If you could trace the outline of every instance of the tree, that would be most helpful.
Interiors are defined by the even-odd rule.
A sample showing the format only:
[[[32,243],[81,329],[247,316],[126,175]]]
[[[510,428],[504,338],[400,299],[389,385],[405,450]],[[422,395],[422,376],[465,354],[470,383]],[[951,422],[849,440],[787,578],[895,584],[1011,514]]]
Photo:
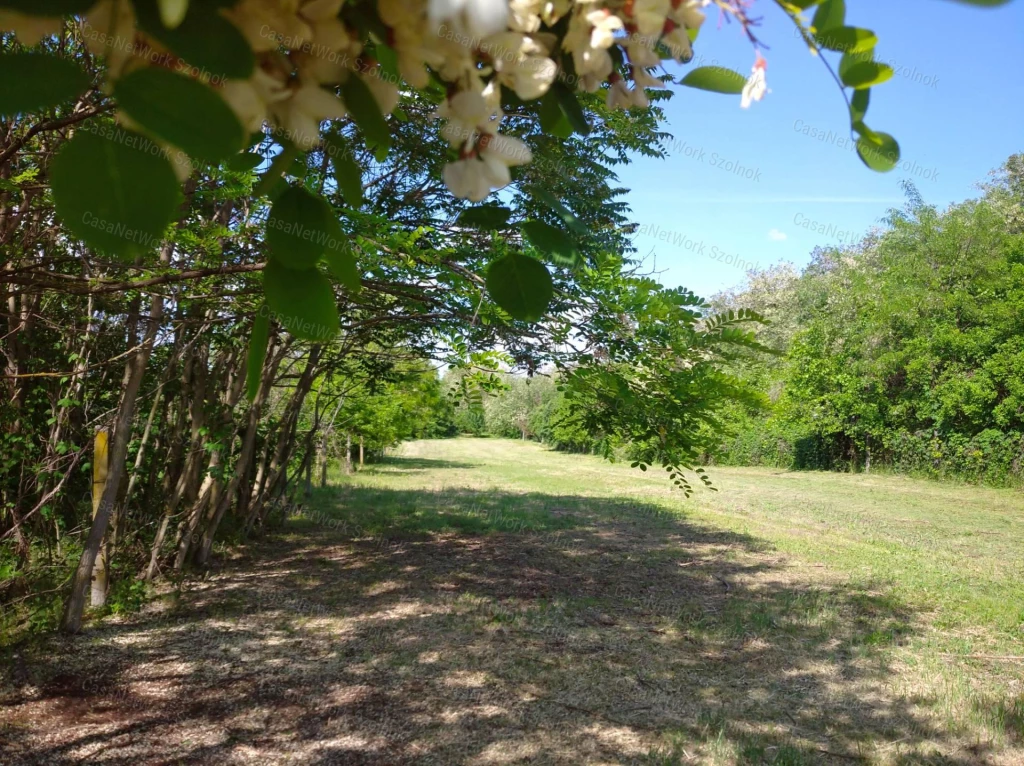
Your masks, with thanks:
[[[773,280],[770,274],[753,274],[750,289],[722,300],[731,305],[765,305],[769,318],[777,317],[770,304],[786,307],[771,339],[788,353],[774,365],[743,369],[741,377],[776,394],[769,417],[733,409],[733,421],[747,440],[730,442],[724,453],[729,460],[794,464],[798,467],[869,469],[878,464],[940,476],[951,474],[975,481],[1018,482],[1024,465],[1021,376],[1023,371],[1021,311],[1021,231],[1015,228],[1024,201],[1014,192],[1012,158],[980,197],[940,211],[926,204],[914,188],[908,186],[906,206],[890,212],[885,226],[849,248],[820,250],[800,277],[772,283],[777,297],[764,303],[762,287]]]

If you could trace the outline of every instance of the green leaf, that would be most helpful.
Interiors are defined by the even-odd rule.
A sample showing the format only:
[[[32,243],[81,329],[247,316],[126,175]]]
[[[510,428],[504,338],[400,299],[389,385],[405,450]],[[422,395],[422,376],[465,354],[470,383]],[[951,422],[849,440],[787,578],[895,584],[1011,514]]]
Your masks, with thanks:
[[[335,245],[327,249],[324,254],[324,260],[331,275],[353,293],[361,291],[361,278],[356,259],[347,239],[339,226],[334,241]]]
[[[845,4],[845,0],[825,0],[818,7],[813,17],[811,25],[816,34],[826,30],[830,30],[844,26],[846,9]]]
[[[261,165],[265,159],[262,155],[254,153],[243,153],[234,156],[228,161],[227,166],[229,170],[236,172],[244,172],[253,170]]]
[[[576,93],[561,81],[557,81],[552,85],[550,90],[554,92],[559,105],[572,128],[575,132],[585,136],[591,132],[591,127],[579,102]]]
[[[180,196],[178,183],[170,163],[160,148],[144,136],[106,123],[95,122],[85,124],[61,150],[51,163],[50,176],[56,211],[70,232],[97,250],[128,259],[153,250],[160,242],[169,224],[176,218]]]
[[[889,172],[898,165],[900,158],[900,148],[895,138],[887,133],[868,131],[859,137],[857,143],[857,151],[864,164],[870,168],[879,172]]]
[[[76,98],[90,87],[90,76],[72,61],[41,53],[0,54],[0,115],[10,117],[56,106]]]
[[[339,233],[332,209],[326,201],[297,186],[291,186],[276,198],[271,208],[266,225],[266,242],[272,255],[281,265],[298,270],[307,270],[313,267],[327,248],[336,240]]]
[[[486,287],[489,294],[498,305],[514,318],[526,321],[536,321],[542,317],[553,295],[553,283],[550,273],[539,260],[517,253],[513,253],[498,259],[489,266],[486,277]]]
[[[838,27],[834,28],[828,28],[816,34],[815,39],[821,48],[847,53],[861,53],[873,49],[878,43],[877,35],[870,30],[852,27]]]
[[[240,122],[226,102],[210,88],[186,76],[160,68],[150,67],[136,70],[118,79],[113,93],[119,105],[129,117],[155,136],[179,148],[192,157],[215,164],[232,156],[242,149],[246,135]]]
[[[96,0],[0,0],[0,8],[7,8],[24,14],[45,17],[58,17],[70,15],[84,14],[96,4]]]
[[[863,120],[866,115],[868,109],[870,98],[870,88],[864,88],[866,89],[856,90],[851,98],[850,111],[852,122],[859,122]]]
[[[692,70],[681,80],[680,84],[690,87],[708,91],[726,94],[741,94],[748,78],[733,70],[717,66],[704,66]]]
[[[581,262],[581,256],[572,238],[565,232],[540,221],[528,221],[520,225],[520,229],[528,241],[539,251],[544,254],[556,265],[570,268],[578,266]]]
[[[547,134],[564,139],[572,135],[572,127],[561,107],[555,89],[549,88],[548,92],[540,99],[539,114],[541,129]]]
[[[587,226],[560,202],[553,194],[546,189],[542,188],[535,188],[532,193],[534,198],[560,217],[569,229],[583,236],[587,236],[589,233]]]
[[[331,282],[315,268],[301,271],[286,267],[272,258],[267,264],[263,273],[264,290],[268,304],[279,322],[295,337],[312,341],[326,341],[333,337],[339,329],[339,317]]]
[[[133,0],[139,27],[187,63],[176,63],[178,71],[209,81],[214,85],[222,84],[225,79],[248,79],[252,74],[255,64],[255,55],[241,31],[218,12],[218,2],[192,1],[182,22],[173,29],[168,29],[162,21],[157,0]]]
[[[487,231],[504,229],[512,212],[509,208],[491,204],[464,209],[458,219],[458,225],[465,227],[469,227]]]
[[[362,169],[356,161],[350,143],[342,136],[336,133],[331,133],[325,136],[325,148],[331,160],[334,170],[334,177],[338,187],[347,203],[354,208],[360,208],[363,203],[362,176]]]
[[[359,76],[353,75],[341,86],[342,98],[351,116],[362,133],[366,144],[372,149],[386,150],[391,145],[391,136],[387,122],[369,88]]]
[[[873,61],[862,61],[857,63],[849,64],[845,67],[840,66],[840,77],[844,85],[858,90],[872,87],[887,81],[895,74],[892,67],[886,64]]]
[[[263,368],[269,339],[269,310],[266,304],[262,304],[255,317],[251,334],[247,357],[247,371],[246,384],[247,397],[251,402],[255,399],[261,381]]]

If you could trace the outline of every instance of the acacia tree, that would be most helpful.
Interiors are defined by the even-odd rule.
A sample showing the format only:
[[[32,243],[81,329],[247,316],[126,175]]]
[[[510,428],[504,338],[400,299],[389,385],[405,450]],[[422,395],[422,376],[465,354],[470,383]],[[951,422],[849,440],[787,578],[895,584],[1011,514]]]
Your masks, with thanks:
[[[752,43],[755,61],[749,77],[720,67],[693,67],[678,83],[737,96],[745,107],[767,92],[757,24],[742,0],[675,0],[617,3],[381,0],[0,0],[1,53],[0,58],[0,236],[5,249],[7,403],[4,434],[18,478],[4,482],[4,512],[21,556],[27,558],[26,525],[40,525],[84,454],[81,433],[107,406],[113,428],[110,474],[71,585],[62,627],[77,632],[97,555],[132,493],[163,491],[162,514],[144,520],[151,574],[170,546],[175,567],[208,557],[213,536],[228,510],[244,530],[256,526],[288,485],[289,466],[311,447],[298,442],[300,415],[317,378],[355,352],[371,360],[377,348],[415,348],[467,365],[481,349],[500,348],[509,362],[530,372],[548,360],[564,367],[576,389],[614,416],[611,427],[650,447],[639,464],[658,459],[672,469],[692,463],[694,440],[673,430],[706,421],[707,411],[737,392],[709,367],[700,382],[682,358],[718,359],[710,345],[749,343],[728,318],[698,329],[699,300],[622,279],[626,211],[611,188],[612,166],[633,151],[659,152],[656,103],[673,77],[657,70],[665,59],[688,63],[708,8],[734,21]],[[846,24],[843,0],[777,0],[811,49],[841,52],[837,71],[862,160],[879,171],[896,166],[896,140],[864,124],[870,88],[892,76],[891,68],[873,60],[874,34]],[[579,318],[615,304],[662,318],[606,317],[580,347]],[[64,369],[41,369],[39,350],[56,341]],[[682,334],[662,346],[658,321],[682,319]],[[31,384],[37,374],[60,382],[37,400]],[[31,426],[47,422],[43,457],[36,455]],[[102,374],[105,401],[91,400],[89,374]],[[147,369],[156,357],[162,371],[146,390]],[[482,201],[495,192],[495,202],[467,208],[456,200]],[[78,396],[88,399],[94,418],[85,420]],[[50,295],[83,297],[54,306]],[[156,396],[144,418],[136,404]],[[686,410],[693,385],[702,392]]]

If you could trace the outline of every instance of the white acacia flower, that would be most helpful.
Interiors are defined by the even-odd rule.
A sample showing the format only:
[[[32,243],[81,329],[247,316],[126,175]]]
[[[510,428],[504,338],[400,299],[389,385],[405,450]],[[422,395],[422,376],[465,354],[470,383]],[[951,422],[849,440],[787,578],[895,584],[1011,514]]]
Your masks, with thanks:
[[[606,48],[592,46],[592,26],[583,12],[578,11],[571,17],[568,30],[562,42],[562,48],[572,54],[576,74],[581,78],[580,85],[582,89],[592,92],[606,79],[613,69],[613,62]]]
[[[610,109],[628,109],[632,105],[632,96],[624,81],[621,77],[615,77],[611,83],[606,96],[606,106]]]
[[[313,38],[313,30],[308,22],[299,17],[297,0],[241,0],[225,12],[226,17],[243,33],[253,50],[258,53],[276,50],[281,46],[297,49]]]
[[[332,93],[314,83],[306,83],[291,92],[290,97],[272,104],[270,108],[278,124],[285,129],[289,137],[300,150],[309,150],[320,142],[320,123],[327,119],[339,119],[347,115],[347,111],[342,101]]]
[[[752,68],[752,72],[745,85],[742,91],[741,98],[741,108],[748,108],[753,101],[760,101],[768,91],[766,80],[766,70],[767,62],[759,53]]]
[[[289,98],[290,93],[281,81],[257,67],[249,80],[227,80],[220,90],[221,96],[233,111],[246,130],[251,133],[259,131],[267,119],[270,104]]]
[[[511,181],[510,166],[525,164],[531,161],[532,155],[528,147],[522,142],[512,137],[499,135],[485,134],[480,140],[476,148],[456,162],[447,164],[444,171],[444,180],[449,189],[455,196],[477,202],[485,198],[494,190],[504,187]]]
[[[429,82],[427,65],[438,69],[443,62],[443,56],[429,42],[430,38],[437,39],[439,30],[437,27],[429,28],[425,4],[420,0],[378,0],[378,12],[382,21],[388,26],[393,37],[393,47],[397,55],[399,71],[404,79],[412,86],[418,88],[426,87]]]
[[[661,34],[666,19],[671,10],[670,0],[635,0],[632,6],[630,19],[640,36],[650,39],[655,39]]]
[[[472,90],[459,91],[441,103],[435,116],[449,120],[442,129],[440,134],[453,146],[461,146],[475,137],[478,132],[478,127],[488,121],[491,111],[481,91]]]
[[[382,114],[388,115],[397,107],[400,99],[400,94],[397,84],[383,78],[383,70],[378,66],[368,71],[362,78],[373,96]]]
[[[485,134],[481,139],[478,145],[479,156],[490,164],[498,163],[506,169],[511,166],[517,166],[527,164],[532,161],[532,152],[525,143],[514,137],[497,134]]]
[[[673,27],[670,31],[661,38],[661,41],[670,52],[674,60],[680,63],[685,63],[692,59],[693,55],[692,47],[687,28],[677,24],[670,20],[669,22]]]
[[[590,47],[608,49],[615,41],[615,33],[624,29],[623,21],[607,9],[601,9],[587,13],[586,18],[587,22],[592,25],[590,40]]]
[[[478,202],[487,197],[491,190],[490,179],[486,176],[487,169],[483,162],[475,157],[471,156],[446,165],[443,172],[445,184],[456,197]]]
[[[651,42],[647,39],[636,36],[631,36],[626,44],[626,49],[630,64],[636,68],[649,68],[659,66],[661,63],[660,55],[653,49]]]
[[[705,15],[699,8],[708,4],[708,0],[685,0],[672,10],[670,15],[673,20],[689,29],[698,29],[706,19]]]
[[[572,6],[572,0],[548,0],[543,3],[543,7],[540,13],[542,20],[547,26],[552,27],[563,17],[568,14]]]
[[[510,0],[509,5],[510,16],[509,21],[509,29],[525,33],[535,33],[540,29],[542,21],[541,16],[545,6],[544,0]]]
[[[458,31],[467,33],[471,38],[480,39],[507,29],[509,12],[507,0],[428,0],[428,16],[435,26],[450,24]]]
[[[480,49],[491,57],[494,69],[497,73],[499,82],[512,89],[521,99],[530,100],[538,98],[548,91],[557,74],[557,66],[553,60],[548,57],[546,48],[535,39],[518,32],[506,32],[486,38]]]
[[[656,88],[664,88],[664,83],[648,72],[646,68],[635,66],[632,69],[632,78],[636,86],[643,88],[649,87]]]

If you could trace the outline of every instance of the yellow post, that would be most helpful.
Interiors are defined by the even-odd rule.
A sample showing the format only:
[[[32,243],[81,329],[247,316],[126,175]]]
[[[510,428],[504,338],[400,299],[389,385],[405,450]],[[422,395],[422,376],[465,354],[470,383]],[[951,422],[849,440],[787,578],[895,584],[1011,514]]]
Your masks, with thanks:
[[[105,488],[108,473],[109,453],[109,431],[104,428],[96,429],[94,445],[92,495],[93,519],[97,515]],[[93,569],[91,591],[91,604],[96,607],[105,604],[108,587],[108,553],[105,540],[101,547]]]

